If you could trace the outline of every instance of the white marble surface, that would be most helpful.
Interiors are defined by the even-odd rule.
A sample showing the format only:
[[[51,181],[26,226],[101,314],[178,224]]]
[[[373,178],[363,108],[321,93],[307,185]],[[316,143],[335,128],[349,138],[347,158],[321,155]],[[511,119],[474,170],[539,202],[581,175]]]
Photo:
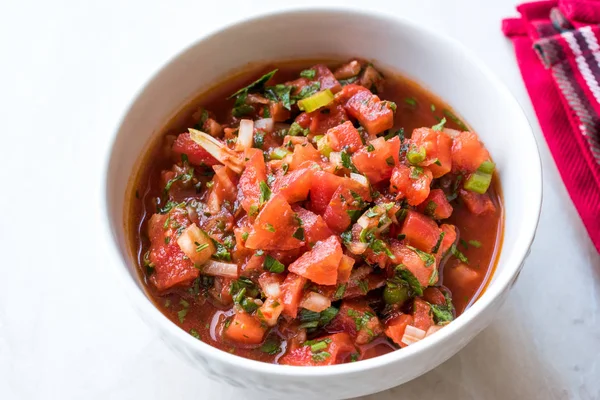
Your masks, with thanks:
[[[199,0],[162,2],[105,0],[101,2],[6,0],[0,3],[0,189],[0,346],[0,399],[203,399],[244,399],[244,394],[206,379],[171,353],[134,313],[106,265],[106,246],[97,230],[101,213],[99,202],[104,156],[117,118],[136,91],[169,56],[192,42],[199,34],[265,9],[279,9],[281,1],[208,2]],[[544,170],[544,204],[538,234],[526,267],[497,320],[456,356],[429,373],[405,385],[367,398],[380,399],[600,399],[600,259],[590,242],[563,185],[540,132],[514,60],[512,48],[500,33],[500,18],[513,14],[516,0],[472,1],[424,0],[379,2],[350,1],[344,3],[385,9],[434,26],[469,46],[504,80],[522,104],[533,125],[539,141]],[[304,0],[298,4],[316,4],[320,2]]]

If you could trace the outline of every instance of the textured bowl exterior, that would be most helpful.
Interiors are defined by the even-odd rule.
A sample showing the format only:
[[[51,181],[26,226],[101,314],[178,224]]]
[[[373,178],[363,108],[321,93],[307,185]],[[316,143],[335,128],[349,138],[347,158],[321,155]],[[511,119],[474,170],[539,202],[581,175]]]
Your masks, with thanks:
[[[105,190],[107,237],[114,245],[113,270],[137,309],[150,328],[159,333],[166,344],[204,374],[233,386],[248,389],[248,393],[264,399],[284,396],[291,398],[332,399],[352,397],[378,392],[408,381],[436,367],[461,349],[491,322],[515,281],[533,240],[541,207],[542,182],[540,161],[536,143],[527,120],[516,101],[502,84],[462,46],[451,40],[397,17],[345,9],[313,9],[290,11],[265,15],[230,26],[202,39],[170,61],[137,95],[118,126],[106,168]],[[397,71],[417,81],[452,105],[482,138],[496,162],[503,188],[505,212],[504,242],[497,268],[486,291],[474,305],[443,330],[405,349],[362,362],[326,367],[289,367],[256,362],[221,351],[195,339],[169,321],[149,300],[137,275],[135,260],[129,248],[124,224],[127,198],[131,197],[130,178],[140,163],[131,154],[143,155],[166,121],[189,100],[245,65],[280,60],[330,58],[348,59],[356,56],[372,60],[385,68]]]

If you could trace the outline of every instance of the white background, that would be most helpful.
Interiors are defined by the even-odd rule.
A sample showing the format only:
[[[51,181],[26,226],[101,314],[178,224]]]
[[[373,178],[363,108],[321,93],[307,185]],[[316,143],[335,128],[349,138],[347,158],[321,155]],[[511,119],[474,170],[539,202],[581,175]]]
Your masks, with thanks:
[[[1,1],[0,6],[0,309],[0,399],[217,399],[244,399],[243,393],[210,381],[172,354],[135,314],[107,265],[106,244],[99,230],[102,169],[116,122],[136,91],[166,60],[209,30],[253,14],[282,7],[282,1],[117,1]],[[544,205],[536,241],[520,278],[496,321],[457,355],[433,371],[405,385],[374,396],[368,399],[600,399],[600,262],[563,185],[539,129],[517,67],[511,45],[500,32],[501,17],[514,15],[515,0],[477,1],[362,1],[344,3],[382,9],[429,25],[462,41],[503,79],[525,109],[538,138],[544,170]],[[303,0],[297,4],[311,5],[320,1]]]

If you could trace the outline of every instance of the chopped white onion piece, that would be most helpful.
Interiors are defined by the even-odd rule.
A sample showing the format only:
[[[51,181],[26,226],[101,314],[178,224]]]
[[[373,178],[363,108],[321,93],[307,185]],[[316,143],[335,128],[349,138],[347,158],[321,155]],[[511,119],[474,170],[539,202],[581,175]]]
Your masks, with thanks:
[[[318,293],[314,292],[309,292],[304,298],[299,306],[314,312],[320,312],[326,309],[331,306],[331,300],[328,298]]]
[[[329,155],[329,160],[332,165],[336,167],[343,168],[343,166],[341,154],[340,152],[335,152],[331,151]]]
[[[461,131],[453,129],[448,128],[444,128],[443,131],[443,132],[447,134],[452,138],[454,138],[458,136],[461,132]]]
[[[348,250],[352,253],[358,255],[362,254],[366,251],[368,247],[368,243],[364,243],[357,241],[353,241],[347,244],[347,246]]]
[[[426,332],[425,331],[415,327],[411,325],[407,325],[403,336],[401,340],[404,344],[409,345],[413,344],[424,338],[426,336]]]
[[[366,216],[366,213],[365,213],[357,220],[357,224],[359,224],[363,229],[369,227],[370,219],[370,218]]]
[[[350,176],[350,178],[356,181],[360,184],[368,188],[369,187],[369,183],[368,179],[364,176],[360,174],[355,173],[351,173]]]
[[[233,263],[228,263],[212,260],[208,260],[204,265],[201,270],[202,273],[207,275],[227,277],[236,278],[238,277],[238,268],[237,264]]]
[[[384,231],[386,229],[392,224],[392,220],[391,219],[387,219],[389,220],[383,224],[376,229],[375,231],[376,233],[380,233]]]
[[[254,126],[257,130],[261,130],[267,132],[273,132],[274,128],[274,122],[272,118],[262,118],[264,119],[259,119],[254,122]]]
[[[429,336],[434,333],[438,331],[444,327],[443,325],[433,325],[427,330],[426,335],[426,337]]]
[[[236,144],[236,150],[240,151],[248,148],[252,148],[253,144],[254,121],[246,119],[242,119],[239,125],[238,136]]]
[[[236,153],[225,146],[225,144],[209,135],[204,132],[189,128],[190,136],[193,141],[205,149],[209,153],[219,161],[230,168],[234,171],[239,174],[243,171],[244,166],[240,156]]]
[[[280,283],[276,282],[259,282],[261,287],[261,289],[267,298],[276,298],[280,297],[281,293]]]
[[[277,299],[267,298],[264,303],[259,309],[260,313],[258,314],[265,322],[269,326],[275,326],[280,315],[283,310],[283,304]]]
[[[177,244],[185,255],[196,265],[200,265],[206,262],[216,251],[215,246],[210,237],[204,232],[194,223],[193,223],[184,230],[183,231],[177,240]]]

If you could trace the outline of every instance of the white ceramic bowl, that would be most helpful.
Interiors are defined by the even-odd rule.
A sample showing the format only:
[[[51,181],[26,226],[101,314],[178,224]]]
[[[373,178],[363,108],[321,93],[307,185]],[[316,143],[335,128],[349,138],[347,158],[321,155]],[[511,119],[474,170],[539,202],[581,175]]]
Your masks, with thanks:
[[[143,319],[163,338],[166,344],[206,375],[226,383],[261,393],[262,399],[282,395],[288,398],[333,399],[370,394],[401,384],[432,369],[456,353],[491,322],[516,279],[533,241],[541,207],[542,181],[539,154],[528,122],[518,104],[503,84],[464,48],[453,40],[399,18],[381,14],[348,10],[316,9],[269,14],[230,26],[202,39],[170,61],[140,92],[120,123],[109,158],[106,174],[106,205],[109,239],[113,244],[113,267]],[[194,338],[173,324],[154,307],[138,278],[134,258],[126,241],[125,221],[126,199],[130,197],[129,179],[139,165],[135,157],[144,153],[160,129],[171,116],[197,94],[250,62],[263,62],[293,59],[336,58],[346,59],[356,56],[373,60],[379,65],[399,72],[415,80],[450,104],[479,134],[496,162],[504,195],[505,217],[504,243],[496,271],[487,290],[475,304],[443,330],[407,348],[366,361],[326,367],[293,367],[268,364],[239,357],[217,349]]]

